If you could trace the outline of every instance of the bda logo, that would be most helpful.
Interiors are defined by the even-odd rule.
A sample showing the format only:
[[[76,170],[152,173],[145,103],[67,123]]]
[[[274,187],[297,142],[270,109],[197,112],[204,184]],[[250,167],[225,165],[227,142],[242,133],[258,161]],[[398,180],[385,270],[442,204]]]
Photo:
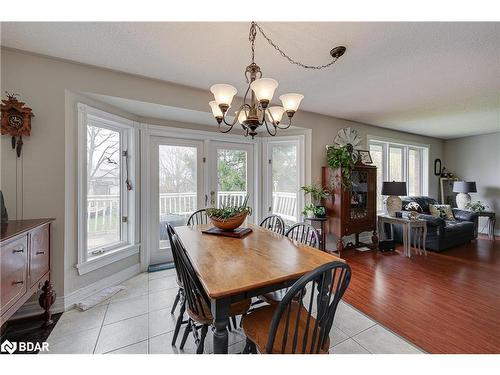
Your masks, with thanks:
[[[7,340],[3,342],[0,347],[0,351],[6,353],[4,352],[8,352],[10,354],[14,353],[16,351],[17,347],[17,343],[15,342],[13,343]]]

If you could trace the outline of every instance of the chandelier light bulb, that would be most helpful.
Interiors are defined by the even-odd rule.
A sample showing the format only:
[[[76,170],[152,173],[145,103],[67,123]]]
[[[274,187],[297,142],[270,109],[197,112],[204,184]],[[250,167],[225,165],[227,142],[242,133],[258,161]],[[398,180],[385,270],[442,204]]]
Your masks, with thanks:
[[[271,78],[261,78],[256,80],[251,83],[250,87],[255,94],[257,99],[261,104],[265,109],[270,101],[271,101],[275,91],[278,86],[278,82]]]
[[[291,112],[292,116],[298,109],[299,106],[301,102],[304,97],[303,95],[295,93],[287,93],[289,94],[284,94],[279,97],[279,98],[282,102],[284,110],[290,115]]]
[[[218,106],[220,106],[222,111],[224,112],[228,109],[232,102],[233,98],[237,92],[236,88],[230,85],[226,84],[216,84],[211,86],[210,90],[214,95],[215,100]]]
[[[280,123],[282,119],[282,117],[285,111],[283,107],[279,106],[273,106],[268,108],[266,113],[268,120],[276,125]]]

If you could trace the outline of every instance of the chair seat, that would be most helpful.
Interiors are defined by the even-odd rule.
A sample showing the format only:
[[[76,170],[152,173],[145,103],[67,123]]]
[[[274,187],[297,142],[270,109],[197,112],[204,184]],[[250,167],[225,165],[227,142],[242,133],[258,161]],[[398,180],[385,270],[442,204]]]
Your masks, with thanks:
[[[204,315],[197,314],[188,307],[186,305],[186,310],[189,316],[198,323],[201,324],[211,325],[213,322],[213,317],[211,313],[210,307],[204,302],[202,302],[202,307]],[[251,303],[251,299],[244,299],[246,300],[239,301],[231,304],[230,309],[230,316],[234,316],[241,315],[247,312],[250,307]]]
[[[277,305],[270,305],[256,309],[244,317],[242,322],[242,326],[246,336],[255,344],[261,353],[265,353],[268,340],[271,323]],[[292,303],[288,332],[290,336],[288,337],[284,353],[293,354],[293,336],[294,328],[297,323],[297,315],[299,315],[297,343],[295,353],[302,353],[303,349],[303,339],[307,336],[306,348],[310,348],[316,321],[311,315],[309,326],[306,330],[308,313],[305,308],[297,303]],[[279,324],[272,351],[274,353],[282,353],[282,340],[286,326],[286,320],[284,315]],[[329,335],[327,336],[324,344],[320,351],[321,354],[327,354],[330,343]],[[318,329],[316,341],[319,339],[319,329]],[[302,311],[298,314],[299,307]]]

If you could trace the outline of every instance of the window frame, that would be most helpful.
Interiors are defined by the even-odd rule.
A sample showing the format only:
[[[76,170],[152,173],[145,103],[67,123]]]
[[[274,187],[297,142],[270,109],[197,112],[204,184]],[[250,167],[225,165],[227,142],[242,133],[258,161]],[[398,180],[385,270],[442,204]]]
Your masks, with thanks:
[[[136,178],[136,145],[138,137],[138,126],[134,121],[99,110],[82,103],[77,103],[78,121],[78,206],[77,210],[78,220],[78,262],[76,267],[81,275],[130,256],[139,252],[138,236],[136,214],[136,188],[135,184]],[[87,241],[88,232],[87,225],[87,131],[88,126],[94,126],[118,132],[120,136],[119,152],[121,157],[120,172],[120,241],[102,246],[97,253],[93,255],[89,253]],[[127,171],[127,166],[122,152],[127,150],[128,166],[128,177],[132,184],[132,190],[127,190],[125,178]],[[122,219],[126,217],[126,222]]]
[[[403,156],[402,171],[403,181],[407,183],[407,188],[409,193],[408,183],[409,185],[409,150],[418,150],[420,153],[420,191],[422,196],[427,196],[429,191],[429,161],[430,145],[404,141],[368,135],[367,140],[368,149],[369,151],[372,144],[382,146],[382,162],[383,166],[382,175],[383,181],[390,181],[390,153],[389,149],[392,147],[403,149],[402,158]],[[384,208],[382,207],[381,209],[377,208],[378,213],[383,212]]]

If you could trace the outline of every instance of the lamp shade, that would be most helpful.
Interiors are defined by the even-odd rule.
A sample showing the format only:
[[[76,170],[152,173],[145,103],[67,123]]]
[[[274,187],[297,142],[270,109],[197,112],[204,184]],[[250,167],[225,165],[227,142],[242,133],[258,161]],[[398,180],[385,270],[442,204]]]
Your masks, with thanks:
[[[211,86],[210,90],[214,95],[215,100],[218,105],[225,105],[230,106],[232,102],[234,96],[237,92],[236,88],[230,85],[226,84],[216,84]]]
[[[219,117],[222,118],[223,116],[223,114],[220,108],[215,100],[214,101],[210,101],[209,104],[211,108],[213,114],[215,118]]]
[[[273,123],[277,124],[281,122],[284,111],[283,107],[279,106],[273,106],[268,108],[266,113],[269,121],[273,122]]]
[[[288,112],[296,112],[301,102],[304,97],[303,95],[295,93],[287,93],[289,94],[284,94],[279,97],[279,98],[282,102],[284,110]]]
[[[250,88],[253,90],[258,101],[265,101],[270,102],[278,85],[277,81],[271,78],[261,78],[256,80],[251,83]]]
[[[476,193],[477,191],[475,182],[457,181],[455,181],[453,185],[453,192],[460,193]]]
[[[395,196],[405,196],[407,195],[407,191],[406,182],[397,182],[393,181],[391,182],[383,182],[382,187],[381,193],[382,195]]]

